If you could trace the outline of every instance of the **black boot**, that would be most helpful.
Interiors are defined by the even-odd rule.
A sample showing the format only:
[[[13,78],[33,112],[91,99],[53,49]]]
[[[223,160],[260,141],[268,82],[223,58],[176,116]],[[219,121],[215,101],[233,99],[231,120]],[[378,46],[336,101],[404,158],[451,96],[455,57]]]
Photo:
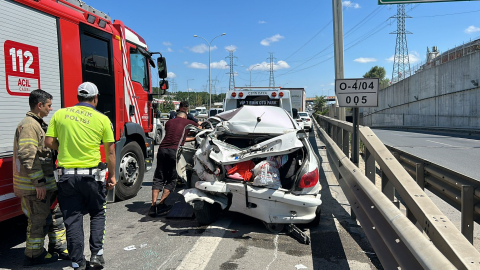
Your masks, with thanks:
[[[90,265],[93,266],[103,266],[105,265],[105,261],[103,257],[103,255],[91,255],[90,261]]]
[[[58,261],[58,255],[55,253],[51,254],[44,250],[44,251],[40,256],[33,258],[32,258],[25,256],[24,261],[24,266],[31,266],[35,265],[52,263]]]
[[[74,267],[74,270],[86,270],[87,266],[85,258],[81,263],[78,263],[79,266],[78,267]]]
[[[67,249],[62,250],[53,248],[49,248],[48,252],[52,254],[54,253],[58,254],[59,258],[59,259],[64,260],[70,260],[69,254]]]

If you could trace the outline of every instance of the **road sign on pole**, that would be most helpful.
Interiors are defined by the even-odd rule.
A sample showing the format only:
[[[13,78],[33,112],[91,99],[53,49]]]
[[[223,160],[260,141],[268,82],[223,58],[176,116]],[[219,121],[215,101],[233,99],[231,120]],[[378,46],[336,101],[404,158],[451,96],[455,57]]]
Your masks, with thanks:
[[[338,98],[338,103],[339,107],[378,107],[378,96],[379,78],[360,78],[358,79],[341,79],[335,80],[335,92]]]
[[[404,4],[423,3],[444,2],[449,2],[468,1],[475,1],[473,0],[378,0],[378,4],[380,5],[395,4]]]

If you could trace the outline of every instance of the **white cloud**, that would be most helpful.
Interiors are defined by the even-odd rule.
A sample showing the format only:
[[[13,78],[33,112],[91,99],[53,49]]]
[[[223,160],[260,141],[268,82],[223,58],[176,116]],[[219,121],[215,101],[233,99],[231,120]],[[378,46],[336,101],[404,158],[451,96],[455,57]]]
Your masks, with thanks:
[[[204,44],[200,44],[188,49],[191,51],[195,53],[203,53],[208,52],[208,46]],[[218,47],[214,46],[209,48],[212,50],[218,49],[216,48]]]
[[[323,84],[319,86],[323,87],[326,85]]]
[[[480,31],[480,28],[472,25],[470,26],[463,31],[468,34],[469,34]]]
[[[364,63],[375,62],[378,60],[374,58],[367,58],[361,57],[354,60],[355,62]]]
[[[350,1],[346,0],[348,1],[344,1],[343,0],[342,5],[348,8],[353,8],[357,9],[361,7],[360,6],[358,3],[352,3],[352,1]]]
[[[410,64],[417,63],[417,62],[421,61],[421,59],[419,53],[415,51],[411,51],[411,53],[409,55],[409,62]],[[392,55],[392,56],[386,59],[384,59],[388,61],[389,62],[393,62],[394,60],[394,55]],[[400,60],[400,56],[398,59]]]
[[[172,43],[168,42],[163,42],[162,44],[165,46],[172,46]]]
[[[187,65],[190,63],[187,61],[185,61],[184,64]]]
[[[266,46],[270,46],[270,43],[277,42],[284,38],[285,37],[278,34],[276,35],[275,35],[271,37],[263,39],[260,43],[261,45]]]
[[[167,78],[175,78],[178,76],[176,74],[172,72],[168,72],[167,74]]]
[[[270,63],[264,62],[261,63],[252,65],[246,70],[248,71],[252,70],[253,71],[269,71],[270,69]],[[290,68],[290,67],[287,62],[281,60],[276,63],[273,64],[273,69],[275,70],[286,69]]]
[[[205,64],[196,62],[193,62],[187,66],[188,68],[199,69],[206,69],[209,67]]]
[[[228,69],[228,66],[226,61],[222,60],[218,61],[220,62],[214,62],[210,64],[210,67],[213,69]]]
[[[328,85],[334,86],[335,84],[336,83],[331,83]]]
[[[261,20],[257,23],[261,24],[265,24],[267,22],[262,20]]]
[[[225,50],[230,51],[236,51],[237,47],[234,45],[228,45],[230,46],[226,46],[225,49]]]
[[[173,51],[170,47],[166,49],[168,50],[166,51],[170,52],[174,52]]]

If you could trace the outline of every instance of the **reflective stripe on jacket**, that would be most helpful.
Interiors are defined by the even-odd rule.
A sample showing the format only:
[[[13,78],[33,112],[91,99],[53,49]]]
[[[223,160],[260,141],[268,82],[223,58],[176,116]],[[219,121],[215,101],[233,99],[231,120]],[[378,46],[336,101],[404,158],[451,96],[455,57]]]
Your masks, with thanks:
[[[26,117],[18,124],[15,134],[13,152],[13,174],[14,192],[17,197],[36,194],[35,187],[40,187],[45,186],[47,190],[56,190],[57,188],[53,174],[53,166],[52,153],[50,149],[45,146],[44,142],[45,136],[45,132],[41,125],[47,126],[45,122],[35,114],[28,112]]]

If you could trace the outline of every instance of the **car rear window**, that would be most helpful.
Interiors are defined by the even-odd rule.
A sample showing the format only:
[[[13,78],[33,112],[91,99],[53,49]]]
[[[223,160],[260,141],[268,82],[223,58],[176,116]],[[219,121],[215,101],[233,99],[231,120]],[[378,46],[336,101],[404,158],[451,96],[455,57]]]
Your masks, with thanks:
[[[306,113],[299,113],[300,116],[308,116],[308,114]]]

